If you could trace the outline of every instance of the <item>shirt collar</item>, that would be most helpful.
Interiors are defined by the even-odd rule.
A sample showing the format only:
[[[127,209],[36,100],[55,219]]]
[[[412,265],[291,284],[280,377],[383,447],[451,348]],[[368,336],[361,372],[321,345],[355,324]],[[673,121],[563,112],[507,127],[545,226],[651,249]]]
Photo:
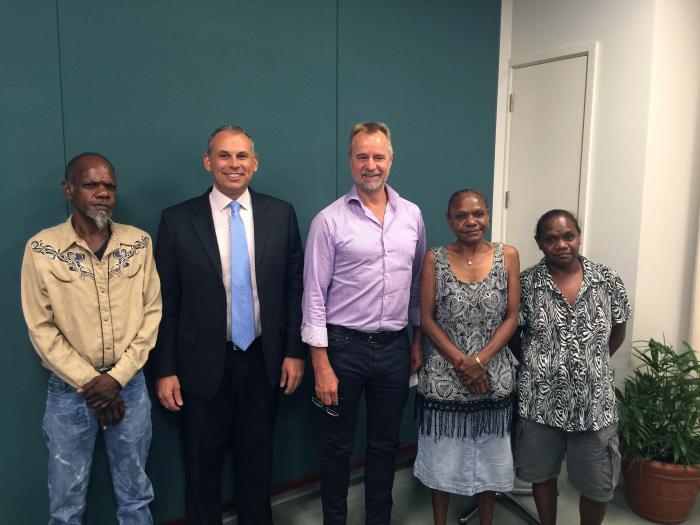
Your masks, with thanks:
[[[533,273],[533,288],[544,288],[555,289],[555,287],[547,266],[544,258],[543,258],[535,265]]]
[[[598,266],[584,256],[579,256],[582,264],[584,273],[584,277],[582,287],[583,291],[591,285],[595,283],[600,283],[606,281],[605,277],[600,271]]]
[[[386,192],[389,206],[395,209],[397,204],[398,198],[400,197],[399,193],[395,191],[392,187],[385,183]],[[346,193],[345,198],[345,202],[348,203],[354,200],[361,204],[361,201],[355,184],[353,184],[350,190]]]
[[[214,186],[213,185],[210,195],[210,200],[217,211],[222,211],[228,208],[233,199],[230,198],[225,195]],[[247,187],[244,192],[236,201],[240,204],[243,209],[250,210],[251,208],[251,196]]]
[[[591,284],[604,281],[604,276],[599,272],[594,264],[590,260],[580,254],[579,256],[583,269],[583,281],[579,295],[587,289]],[[535,267],[533,278],[533,286],[536,288],[546,288],[558,291],[558,289],[554,283],[544,258],[543,257]]]
[[[65,222],[58,227],[58,236],[56,249],[61,252],[64,252],[76,244],[85,248],[85,241],[81,239],[75,230],[72,223],[72,213]],[[125,243],[120,239],[123,229],[120,224],[116,223],[110,219],[109,221],[110,235],[110,239],[105,253],[108,253],[114,245],[125,244],[131,243]]]

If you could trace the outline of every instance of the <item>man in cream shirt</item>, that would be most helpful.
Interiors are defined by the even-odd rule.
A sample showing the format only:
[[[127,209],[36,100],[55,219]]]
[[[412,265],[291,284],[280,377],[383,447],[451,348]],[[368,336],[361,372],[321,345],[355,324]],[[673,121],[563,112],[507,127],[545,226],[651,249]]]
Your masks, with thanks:
[[[151,438],[150,402],[141,370],[155,341],[161,314],[160,285],[153,258],[151,238],[143,230],[110,221],[116,202],[116,182],[113,166],[103,155],[83,152],[67,164],[62,193],[72,206],[72,214],[66,222],[38,233],[27,242],[22,268],[22,305],[31,340],[45,367],[51,370],[43,429],[49,453],[48,476],[51,524],[72,524],[82,522],[95,440],[99,428],[103,430],[118,507],[117,515],[120,523],[149,524],[153,522],[148,506],[153,497],[153,488],[144,470]]]

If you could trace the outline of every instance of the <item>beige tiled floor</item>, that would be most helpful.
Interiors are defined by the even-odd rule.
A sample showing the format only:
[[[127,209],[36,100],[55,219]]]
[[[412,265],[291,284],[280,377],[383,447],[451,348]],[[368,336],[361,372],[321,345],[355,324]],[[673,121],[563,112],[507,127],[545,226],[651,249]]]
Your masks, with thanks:
[[[397,471],[394,487],[394,505],[391,524],[402,525],[432,525],[432,514],[429,490],[413,477],[411,467],[407,466]],[[283,502],[277,502],[273,508],[275,525],[313,525],[322,523],[321,507],[317,491]],[[566,480],[564,472],[559,480],[558,523],[563,525],[578,524],[578,495]],[[646,524],[651,523],[635,515],[626,504],[622,490],[618,488],[614,501],[610,504],[605,523],[619,525]],[[363,486],[360,481],[351,486],[348,498],[348,525],[360,525],[364,524],[363,505]],[[451,499],[448,523],[456,524],[460,514],[474,505],[473,498],[455,496]],[[513,525],[527,523],[522,519],[503,507],[497,505],[494,523],[501,525]],[[700,503],[696,502],[692,513],[686,523],[690,525],[700,524]],[[531,496],[519,496],[518,500],[534,511],[535,507]],[[470,523],[479,523],[477,518]]]

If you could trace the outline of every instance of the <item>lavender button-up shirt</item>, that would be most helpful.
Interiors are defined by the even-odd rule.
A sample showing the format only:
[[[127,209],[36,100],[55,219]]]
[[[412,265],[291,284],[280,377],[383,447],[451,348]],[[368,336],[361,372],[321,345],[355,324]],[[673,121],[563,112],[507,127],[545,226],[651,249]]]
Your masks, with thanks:
[[[354,185],[348,193],[317,214],[310,226],[305,253],[302,340],[311,346],[327,347],[326,323],[368,332],[400,330],[408,324],[419,325],[419,278],[426,247],[425,228],[420,210],[416,205],[402,198],[390,187],[386,186],[388,201],[383,226],[361,202]]]

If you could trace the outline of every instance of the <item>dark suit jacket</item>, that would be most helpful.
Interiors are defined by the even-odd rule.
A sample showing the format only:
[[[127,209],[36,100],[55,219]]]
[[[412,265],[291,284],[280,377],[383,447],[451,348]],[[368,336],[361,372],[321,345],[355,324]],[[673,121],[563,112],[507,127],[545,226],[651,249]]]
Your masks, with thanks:
[[[156,378],[177,374],[183,391],[205,398],[213,397],[221,383],[226,355],[226,295],[223,283],[220,257],[209,200],[210,189],[205,194],[164,210],[161,217],[155,255],[162,288],[163,313],[156,346],[148,360]],[[281,364],[284,357],[304,358],[307,350],[300,337],[303,260],[302,246],[295,211],[289,203],[251,190],[254,226],[256,279],[260,307],[262,348],[267,375],[271,386],[279,385]]]

